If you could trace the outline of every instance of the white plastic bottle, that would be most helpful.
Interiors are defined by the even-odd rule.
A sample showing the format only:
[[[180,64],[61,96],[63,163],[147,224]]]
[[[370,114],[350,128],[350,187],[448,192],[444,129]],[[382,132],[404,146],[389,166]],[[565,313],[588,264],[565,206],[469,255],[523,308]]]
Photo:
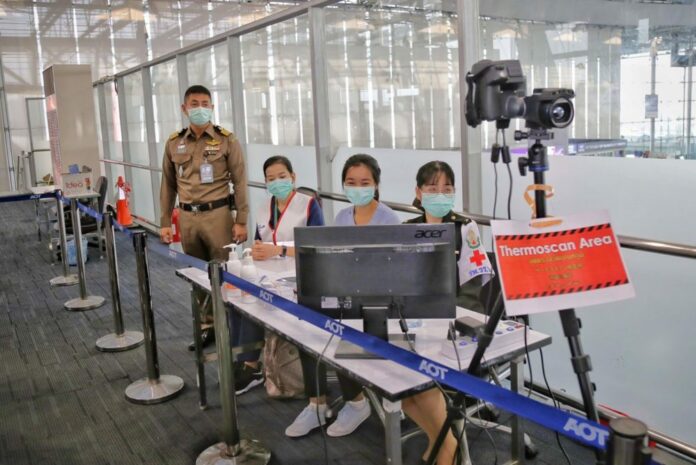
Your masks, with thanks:
[[[234,243],[223,246],[229,250],[229,256],[228,260],[225,264],[225,271],[238,277],[241,277],[242,264],[239,258],[238,251],[238,245]],[[227,298],[236,298],[241,297],[241,289],[229,283],[225,282],[223,286],[223,292]]]
[[[251,249],[244,249],[241,270],[241,278],[254,284],[257,284],[258,277],[256,268],[254,264],[253,259],[251,255],[252,251]],[[242,296],[242,303],[254,303],[257,299],[252,295],[243,291]]]

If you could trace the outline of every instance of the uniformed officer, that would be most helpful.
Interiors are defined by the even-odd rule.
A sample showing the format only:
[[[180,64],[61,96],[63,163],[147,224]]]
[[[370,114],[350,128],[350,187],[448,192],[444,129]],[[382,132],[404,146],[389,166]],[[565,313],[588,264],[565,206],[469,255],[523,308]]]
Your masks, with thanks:
[[[243,242],[248,238],[246,225],[248,215],[247,182],[241,146],[234,134],[227,130],[211,123],[213,108],[210,91],[205,86],[193,85],[186,90],[181,110],[189,118],[190,126],[170,135],[165,145],[160,196],[161,210],[161,226],[160,235],[163,242],[168,243],[172,242],[171,215],[178,194],[180,217],[179,223],[182,247],[186,254],[208,261],[214,259],[227,259],[227,251],[222,247],[234,241]],[[203,311],[203,321],[212,322],[212,317],[209,306]],[[212,340],[212,330],[204,333],[204,343]],[[230,210],[232,205],[236,206],[237,218],[233,220]],[[234,188],[233,203],[229,185],[230,181]]]

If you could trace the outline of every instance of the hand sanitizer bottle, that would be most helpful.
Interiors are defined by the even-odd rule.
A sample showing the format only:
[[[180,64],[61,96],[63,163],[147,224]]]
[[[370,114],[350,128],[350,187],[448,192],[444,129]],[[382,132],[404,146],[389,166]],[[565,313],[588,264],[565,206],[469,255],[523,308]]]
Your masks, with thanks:
[[[225,271],[238,277],[241,277],[242,264],[239,258],[238,251],[238,245],[234,243],[224,246],[224,248],[229,249],[229,256],[228,261],[224,264]],[[236,298],[241,297],[241,289],[229,283],[225,282],[223,285],[223,295],[227,298]]]
[[[243,253],[243,257],[241,271],[241,278],[254,284],[257,284],[258,277],[256,268],[254,264],[253,259],[251,255],[252,249],[245,249]],[[243,291],[242,302],[245,303],[254,303],[257,299],[252,295]]]

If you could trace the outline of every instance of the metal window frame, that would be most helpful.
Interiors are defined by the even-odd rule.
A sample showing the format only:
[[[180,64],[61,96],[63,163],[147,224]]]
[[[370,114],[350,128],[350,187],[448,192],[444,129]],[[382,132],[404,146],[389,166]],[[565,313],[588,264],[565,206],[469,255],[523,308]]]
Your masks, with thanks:
[[[460,113],[460,126],[461,178],[466,184],[466,188],[462,189],[462,203],[464,211],[482,213],[482,182],[481,129],[474,129],[469,127],[466,122],[466,106],[465,97],[468,91],[465,77],[475,62],[480,59],[479,0],[457,0],[457,22],[459,79]]]
[[[101,78],[95,85],[114,80],[123,88],[123,77],[139,71],[143,76],[143,88],[146,105],[145,120],[151,165],[157,166],[154,139],[154,113],[152,109],[152,87],[145,82],[151,82],[150,67],[176,59],[179,90],[182,96],[188,86],[187,56],[191,53],[227,42],[229,62],[230,86],[234,129],[247,159],[246,116],[243,95],[241,48],[241,36],[255,32],[262,29],[306,14],[309,18],[311,82],[318,189],[325,191],[333,191],[330,119],[328,96],[328,77],[325,44],[325,7],[340,3],[341,0],[312,0],[306,3],[287,8],[273,14],[156,58],[112,76]],[[468,187],[461,192],[464,209],[471,212],[482,212],[481,161],[481,133],[466,126],[464,100],[461,96],[466,95],[466,84],[463,77],[479,56],[479,0],[457,0],[458,56],[460,79],[460,124],[462,178]],[[127,137],[123,137],[124,158],[127,178],[132,179],[132,162]],[[127,132],[124,95],[119,91],[119,102],[122,130]],[[153,204],[159,216],[159,204],[155,198],[157,178],[153,171]],[[186,117],[182,114],[182,125],[187,125]],[[331,215],[331,205],[327,205],[327,215]]]
[[[179,94],[182,98],[189,85],[188,73],[187,58],[187,54],[181,53],[176,55],[177,79]],[[186,127],[188,123],[186,116],[185,116],[182,111],[180,115],[182,127]]]
[[[108,124],[106,116],[107,106],[106,108],[105,83],[101,83],[97,85],[97,93],[99,112],[99,123],[101,128],[102,142],[102,151],[104,159],[112,159],[112,155],[110,150],[109,139]],[[112,168],[110,164],[105,163],[104,165],[106,178],[112,181],[113,177]],[[114,191],[113,186],[111,186],[112,188],[107,191],[107,198],[111,199]]]
[[[121,76],[116,79],[116,86],[117,98],[119,109],[119,119],[123,157],[123,161],[127,163],[132,163],[130,151],[127,121],[125,98],[125,89],[124,76]],[[124,172],[126,180],[133,181],[133,172],[131,166],[127,165],[124,165]],[[137,193],[134,193],[134,204],[137,197]]]
[[[2,120],[3,140],[7,166],[8,186],[11,191],[16,190],[15,173],[15,169],[12,151],[12,140],[7,99],[4,71],[4,66],[1,54],[0,55],[0,120]]]
[[[153,104],[152,67],[148,67],[141,70],[143,93],[144,110],[146,135],[149,160],[149,165],[152,167],[157,166],[158,162],[157,148]],[[150,170],[151,189],[153,198],[154,219],[159,218],[161,214],[160,207],[156,194],[158,190],[159,182],[159,177],[157,172]]]
[[[325,33],[325,9],[317,7],[309,8],[310,49],[311,80],[315,147],[318,190],[333,192],[333,185],[331,167],[332,160],[331,145],[330,118],[328,91],[328,72],[325,46],[326,42]],[[333,217],[333,204],[325,204],[324,209],[325,216]]]

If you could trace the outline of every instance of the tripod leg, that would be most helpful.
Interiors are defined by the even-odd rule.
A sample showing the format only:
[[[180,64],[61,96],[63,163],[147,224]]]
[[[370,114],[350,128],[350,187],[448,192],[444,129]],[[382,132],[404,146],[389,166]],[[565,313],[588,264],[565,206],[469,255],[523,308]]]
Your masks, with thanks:
[[[564,334],[568,340],[571,356],[571,362],[578,379],[584,406],[587,418],[595,422],[599,422],[599,418],[594,398],[594,386],[590,379],[589,373],[592,368],[591,360],[589,355],[584,353],[580,339],[580,322],[575,313],[574,309],[559,311]],[[597,463],[601,464],[605,463],[605,455],[603,451],[596,449],[596,455]]]
[[[462,418],[462,420],[457,420],[453,426],[452,430],[456,438],[461,439],[458,441],[459,455],[460,459],[457,465],[472,465],[471,459],[469,453],[468,442],[465,429],[465,423]]]
[[[519,415],[514,415],[511,421],[511,451],[512,463],[522,465],[525,463],[525,452],[524,435],[523,420]],[[525,357],[518,357],[511,362],[511,389],[515,392],[520,393],[524,385],[523,367],[522,363]]]

